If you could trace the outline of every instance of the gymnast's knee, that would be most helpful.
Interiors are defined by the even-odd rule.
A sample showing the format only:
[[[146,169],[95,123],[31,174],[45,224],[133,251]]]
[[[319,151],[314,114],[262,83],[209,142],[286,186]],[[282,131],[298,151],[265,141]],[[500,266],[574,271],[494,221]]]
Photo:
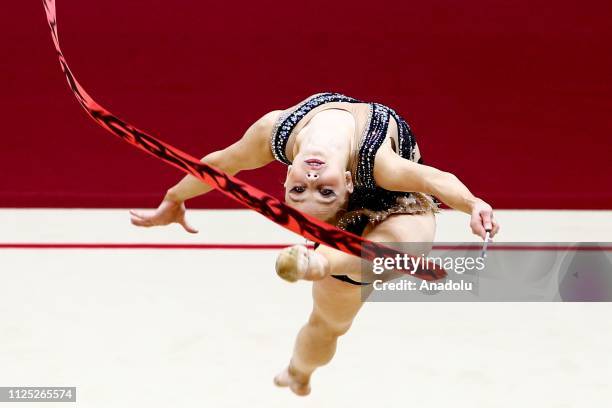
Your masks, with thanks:
[[[347,333],[351,326],[352,322],[339,322],[317,311],[314,311],[309,318],[308,325],[321,336],[328,337],[331,341]]]

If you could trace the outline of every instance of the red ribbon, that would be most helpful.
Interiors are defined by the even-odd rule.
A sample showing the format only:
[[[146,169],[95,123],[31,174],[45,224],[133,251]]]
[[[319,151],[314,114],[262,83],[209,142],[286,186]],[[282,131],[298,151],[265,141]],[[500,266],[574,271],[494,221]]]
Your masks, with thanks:
[[[393,249],[364,239],[354,234],[346,232],[286,205],[280,201],[256,188],[229,175],[160,140],[149,135],[117,117],[94,101],[77,81],[71,71],[61,50],[58,37],[55,0],[43,0],[53,40],[63,72],[73,93],[84,110],[101,126],[130,144],[151,154],[193,176],[242,204],[260,213],[276,223],[311,240],[368,260],[372,260],[377,257],[395,257],[399,252]],[[410,273],[424,280],[436,280],[446,276],[446,272],[441,267],[432,269],[420,269]]]

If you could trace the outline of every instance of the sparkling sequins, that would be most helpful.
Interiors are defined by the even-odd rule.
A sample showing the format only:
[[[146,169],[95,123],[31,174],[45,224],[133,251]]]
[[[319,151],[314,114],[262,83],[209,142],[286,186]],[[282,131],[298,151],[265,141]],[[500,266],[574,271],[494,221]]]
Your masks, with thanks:
[[[368,188],[373,189],[377,187],[373,176],[375,154],[378,150],[384,141],[386,136],[389,123],[389,108],[383,105],[374,103],[369,105],[371,106],[371,114],[368,126],[360,147],[357,166],[356,185],[362,185]]]
[[[298,123],[313,109],[326,103],[337,102],[362,103],[358,100],[338,93],[330,93],[328,92],[315,95],[305,101],[292,112],[278,120],[274,128],[271,141],[272,152],[276,160],[280,161],[288,165],[291,163],[286,156],[286,145],[293,130]]]

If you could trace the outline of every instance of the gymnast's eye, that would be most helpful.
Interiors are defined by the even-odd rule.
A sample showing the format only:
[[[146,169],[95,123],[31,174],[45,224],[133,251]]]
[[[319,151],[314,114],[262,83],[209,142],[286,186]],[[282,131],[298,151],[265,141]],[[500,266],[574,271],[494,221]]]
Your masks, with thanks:
[[[305,191],[305,188],[302,186],[295,186],[289,191],[296,193],[301,193]]]
[[[333,190],[324,188],[320,190],[320,194],[327,197],[335,194]]]

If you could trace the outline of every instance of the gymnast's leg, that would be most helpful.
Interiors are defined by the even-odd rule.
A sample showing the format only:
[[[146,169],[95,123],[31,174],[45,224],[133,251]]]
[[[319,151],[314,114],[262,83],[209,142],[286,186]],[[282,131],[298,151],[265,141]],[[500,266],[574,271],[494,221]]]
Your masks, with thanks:
[[[335,353],[338,337],[347,332],[354,318],[361,306],[361,290],[359,286],[351,285],[328,276],[323,279],[313,282],[312,292],[313,300],[313,309],[308,321],[298,334],[294,348],[293,354],[288,367],[275,377],[275,383],[279,386],[288,386],[296,395],[308,395],[310,391],[310,377],[315,369],[328,363]]]
[[[355,280],[360,281],[361,259],[355,256],[349,255],[341,251],[322,245],[315,250],[308,250],[303,244],[283,249],[277,258],[276,267],[277,274],[282,278],[291,282],[299,280],[309,280],[313,281],[320,280],[329,275],[346,275]],[[374,227],[367,226],[363,234],[364,238],[374,242],[396,242],[419,243],[427,244],[433,242],[436,227],[434,214],[429,212],[422,214],[400,214],[392,215],[384,221]],[[430,250],[426,245],[417,245],[419,255]]]
[[[327,247],[321,246],[315,251],[316,255],[325,257],[328,264],[325,276],[313,282],[313,309],[308,322],[299,332],[289,366],[275,378],[275,383],[280,386],[289,386],[296,395],[307,395],[310,391],[310,377],[317,368],[328,363],[335,353],[338,338],[347,332],[362,304],[362,287],[334,279],[330,274],[348,275],[356,280],[360,280],[361,259]],[[394,215],[365,233],[365,238],[378,242],[432,242],[435,234],[435,216],[431,213],[419,215]]]

